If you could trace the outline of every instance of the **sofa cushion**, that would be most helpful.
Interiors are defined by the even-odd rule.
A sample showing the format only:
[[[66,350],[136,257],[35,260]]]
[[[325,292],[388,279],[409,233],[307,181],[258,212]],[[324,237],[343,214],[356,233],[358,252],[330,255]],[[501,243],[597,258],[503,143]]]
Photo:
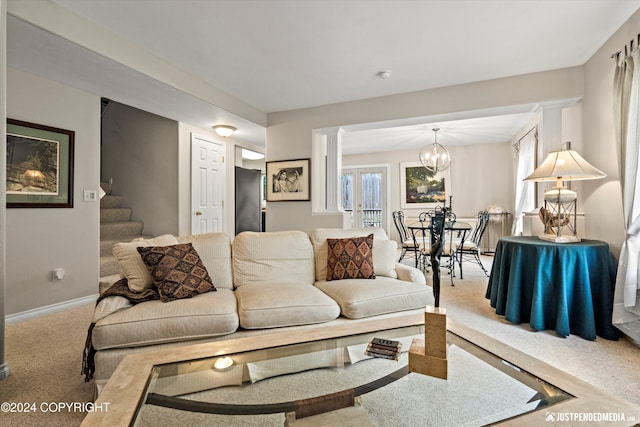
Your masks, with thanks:
[[[204,234],[177,237],[178,243],[192,243],[204,264],[217,290],[218,289],[233,289],[233,282],[231,260],[231,238],[227,235],[223,233],[208,233]]]
[[[383,240],[379,239],[376,241],[374,237],[373,252],[373,260],[376,276],[382,276],[394,278],[397,278],[396,263],[398,256],[398,243],[394,240]]]
[[[314,282],[314,254],[308,235],[300,231],[262,232],[250,232],[246,231],[237,235],[234,239],[232,248],[233,254],[232,260],[235,286],[239,288],[248,284],[255,284],[259,282],[269,282],[290,283],[301,286],[312,286]]]
[[[158,300],[144,302],[111,314],[97,322],[93,330],[92,339],[94,347],[98,350],[110,348],[134,347],[173,342],[186,341],[228,334],[237,330],[239,324],[236,308],[236,300],[233,290],[221,289],[216,292],[210,292],[198,295],[189,299],[177,300],[167,304]]]
[[[380,275],[395,278],[397,277],[394,267],[397,256],[397,242],[389,240],[385,230],[381,228],[369,228],[365,229],[315,229],[310,234],[310,238],[313,245],[315,260],[315,276],[316,280],[326,280],[327,274],[326,270],[328,249],[327,238],[347,238],[367,235],[372,233],[374,234],[373,249],[373,258],[374,270],[377,276]],[[378,245],[382,241],[386,242]],[[391,250],[392,245],[395,249]],[[388,241],[394,243],[385,243]]]
[[[327,238],[328,253],[327,256],[327,273],[326,280],[357,279],[375,279],[375,275],[372,252],[373,244],[373,233],[366,236],[338,239]]]
[[[198,254],[191,243],[182,243],[169,246],[138,247],[137,250],[150,273],[153,279],[154,284],[158,289],[161,301],[167,302],[179,299],[190,298],[198,294],[216,290],[208,272]]]
[[[424,307],[434,303],[432,288],[421,284],[412,283],[386,277],[378,277],[374,280],[348,279],[339,281],[317,281],[315,285],[339,304],[343,316],[354,319]]]
[[[248,329],[255,329],[281,327],[326,322],[337,318],[340,313],[340,307],[324,293],[312,286],[303,286],[293,283],[278,282],[263,282],[252,284],[246,284],[237,288],[235,292],[238,303],[238,314],[241,327]],[[289,275],[296,276],[290,271]]]
[[[166,246],[179,243],[175,236],[168,234],[149,239],[136,239],[130,242],[120,242],[113,245],[113,253],[118,261],[121,275],[127,278],[129,288],[135,292],[140,292],[153,287],[153,281],[148,270],[137,251],[137,247]]]

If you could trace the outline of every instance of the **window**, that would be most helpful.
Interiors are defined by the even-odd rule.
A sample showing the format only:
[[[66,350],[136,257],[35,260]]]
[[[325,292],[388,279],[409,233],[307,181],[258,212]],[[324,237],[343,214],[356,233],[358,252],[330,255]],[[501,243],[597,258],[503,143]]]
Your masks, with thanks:
[[[535,183],[523,180],[534,171],[536,158],[537,144],[537,127],[530,131],[513,146],[515,154],[516,164],[515,185],[516,189],[515,194],[515,208],[514,221],[512,231],[512,235],[522,235],[523,231],[523,216],[525,212],[529,212],[535,209]]]

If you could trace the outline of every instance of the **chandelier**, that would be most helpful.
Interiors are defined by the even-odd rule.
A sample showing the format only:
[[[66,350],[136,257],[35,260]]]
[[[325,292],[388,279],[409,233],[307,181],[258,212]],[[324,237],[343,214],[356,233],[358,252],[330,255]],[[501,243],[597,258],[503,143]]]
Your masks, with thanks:
[[[437,142],[437,132],[441,129],[437,128],[433,128],[434,134],[434,142],[431,146],[426,146],[420,151],[419,158],[423,166],[435,175],[435,174],[446,169],[450,166],[451,160],[448,150]]]

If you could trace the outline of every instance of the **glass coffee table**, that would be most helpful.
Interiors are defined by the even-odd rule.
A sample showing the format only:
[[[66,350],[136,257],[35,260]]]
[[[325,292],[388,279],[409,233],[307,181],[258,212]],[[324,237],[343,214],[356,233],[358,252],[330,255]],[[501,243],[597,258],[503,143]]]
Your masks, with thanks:
[[[342,425],[413,426],[417,425],[472,426],[492,424],[519,425],[541,424],[558,414],[582,407],[586,399],[604,400],[608,412],[618,405],[629,419],[640,416],[639,409],[614,396],[604,396],[602,391],[473,330],[448,319],[447,344],[448,378],[444,380],[408,371],[406,351],[395,360],[364,355],[372,338],[396,340],[407,352],[413,338],[424,339],[424,316],[420,314],[380,320],[353,322],[324,328],[302,329],[295,334],[285,331],[251,337],[183,347],[126,357],[97,400],[110,403],[109,413],[89,413],[83,425],[129,425],[158,427],[166,425],[223,425],[227,426]],[[589,411],[598,410],[590,404]]]

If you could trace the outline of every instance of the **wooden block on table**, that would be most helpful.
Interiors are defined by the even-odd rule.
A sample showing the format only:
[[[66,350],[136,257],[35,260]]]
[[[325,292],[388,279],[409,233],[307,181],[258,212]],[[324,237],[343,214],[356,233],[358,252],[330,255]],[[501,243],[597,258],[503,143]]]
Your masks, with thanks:
[[[425,354],[429,356],[444,359],[446,359],[446,351],[447,347],[446,336],[446,308],[428,306],[425,311]]]
[[[448,371],[448,364],[447,359],[428,355],[425,351],[425,342],[422,340],[414,339],[409,350],[409,359],[408,368],[410,372],[414,372],[443,379],[447,379]]]

